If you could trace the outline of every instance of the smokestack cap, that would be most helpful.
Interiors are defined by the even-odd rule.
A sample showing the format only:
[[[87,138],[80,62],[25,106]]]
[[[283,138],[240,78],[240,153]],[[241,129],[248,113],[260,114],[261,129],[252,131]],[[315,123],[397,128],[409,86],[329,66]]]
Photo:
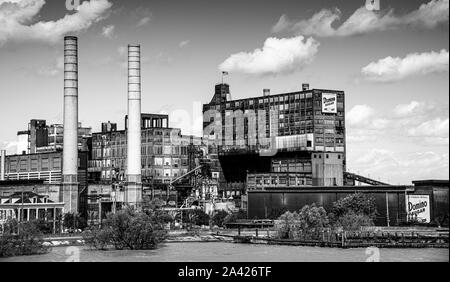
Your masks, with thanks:
[[[79,38],[75,36],[66,36],[65,35],[64,40],[76,40]]]

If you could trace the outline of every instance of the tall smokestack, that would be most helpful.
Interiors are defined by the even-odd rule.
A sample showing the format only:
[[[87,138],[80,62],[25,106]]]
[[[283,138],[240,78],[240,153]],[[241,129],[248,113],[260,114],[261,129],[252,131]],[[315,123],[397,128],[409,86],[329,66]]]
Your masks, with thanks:
[[[128,118],[127,141],[127,187],[125,195],[125,202],[129,205],[135,206],[142,202],[141,161],[141,77],[140,54],[140,44],[130,44],[128,47]]]
[[[5,165],[6,151],[2,150],[0,152],[0,181],[4,181],[5,179]]]
[[[67,35],[64,39],[64,104],[63,159],[63,200],[65,204],[64,209],[65,212],[78,212],[78,181],[77,177],[78,173],[78,46],[77,37]]]

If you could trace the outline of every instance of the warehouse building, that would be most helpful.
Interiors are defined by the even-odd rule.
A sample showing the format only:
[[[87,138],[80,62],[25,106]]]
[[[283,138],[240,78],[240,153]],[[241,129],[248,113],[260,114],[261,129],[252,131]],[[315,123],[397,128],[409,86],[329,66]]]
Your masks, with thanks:
[[[287,172],[295,173],[296,181],[300,186],[344,186],[344,174],[346,166],[345,121],[345,92],[336,90],[310,89],[308,84],[304,84],[301,91],[271,95],[270,90],[265,89],[262,96],[251,98],[231,100],[229,85],[221,83],[215,86],[215,92],[210,103],[203,105],[203,119],[204,136],[215,141],[218,146],[219,159],[225,181],[220,187],[227,190],[231,186],[240,187],[240,191],[233,191],[236,197],[245,192],[245,184],[250,173],[258,178],[258,174],[283,174]]]
[[[449,214],[449,180],[425,180],[423,181],[414,181],[412,185],[387,185],[367,186],[313,187],[273,186],[269,185],[250,188],[247,194],[247,210],[249,219],[255,219],[276,218],[285,211],[297,211],[306,205],[316,204],[325,208],[329,213],[334,202],[353,193],[363,193],[374,199],[377,209],[377,214],[374,225],[381,226],[394,226],[403,225],[411,221],[422,223],[429,223],[440,226],[448,226]]]

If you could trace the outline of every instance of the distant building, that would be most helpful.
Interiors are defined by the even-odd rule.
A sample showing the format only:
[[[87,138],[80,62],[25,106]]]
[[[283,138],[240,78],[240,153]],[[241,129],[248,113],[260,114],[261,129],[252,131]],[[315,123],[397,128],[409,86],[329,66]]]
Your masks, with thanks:
[[[172,128],[168,127],[168,115],[142,114],[142,177],[144,182],[155,183],[159,184],[168,183],[172,180],[186,173],[191,169],[195,168],[195,160],[190,160],[189,155],[190,146],[195,146],[199,149],[202,147],[206,147],[202,138],[191,136],[183,136],[180,129]],[[125,181],[126,169],[126,134],[127,130],[109,130],[104,126],[105,131],[92,134],[92,152],[89,167],[90,180],[95,181],[109,182],[116,181]]]
[[[43,185],[36,185],[39,189],[39,194],[48,196],[53,202],[63,202],[61,186],[62,166],[62,151],[54,151],[52,152],[46,152],[30,154],[12,155],[5,156],[5,178],[6,182],[10,181],[42,181]],[[89,152],[80,150],[78,163],[79,165],[78,173],[79,189],[79,213],[86,213],[87,175],[87,165]],[[12,186],[8,193],[16,192],[21,188]],[[0,189],[0,193],[5,193],[8,191]]]
[[[265,174],[269,173],[283,175],[282,179],[289,179],[291,175],[295,176],[296,186],[339,186],[344,184],[344,175],[346,164],[345,123],[345,96],[344,91],[319,89],[309,89],[309,85],[304,84],[301,91],[271,95],[269,89],[264,89],[262,96],[251,98],[232,100],[228,84],[217,84],[214,95],[209,104],[203,105],[204,121],[204,137],[214,140],[218,146],[218,156],[227,185],[223,189],[229,189],[231,184],[243,188],[249,174],[256,181],[260,181],[259,174]],[[237,195],[237,191],[233,191],[231,195]]]
[[[194,193],[206,200],[217,197],[217,188],[218,160],[213,158],[218,154],[208,147],[208,140],[198,137],[181,134],[181,129],[169,128],[168,115],[142,114],[141,130],[142,142],[141,148],[142,164],[142,176],[144,196],[157,197],[180,201]],[[98,220],[100,212],[104,217],[108,211],[112,211],[120,207],[124,201],[123,193],[127,170],[127,145],[127,130],[119,130],[114,126],[106,126],[107,123],[103,123],[102,132],[92,133],[92,148],[88,166],[89,178],[89,221]],[[170,183],[206,162],[209,164],[211,181],[208,191],[204,189],[194,191],[193,175],[179,180],[173,185],[176,190],[169,191]],[[125,116],[125,126],[128,120]],[[166,193],[170,192],[170,196]]]
[[[47,125],[45,120],[31,120],[28,126],[28,130],[18,132],[18,141],[17,154],[33,154],[39,152],[49,152],[63,149],[63,133],[64,129],[62,124],[57,124]],[[87,150],[87,148],[92,129],[89,127],[83,127],[81,123],[78,124],[78,145],[80,150]]]

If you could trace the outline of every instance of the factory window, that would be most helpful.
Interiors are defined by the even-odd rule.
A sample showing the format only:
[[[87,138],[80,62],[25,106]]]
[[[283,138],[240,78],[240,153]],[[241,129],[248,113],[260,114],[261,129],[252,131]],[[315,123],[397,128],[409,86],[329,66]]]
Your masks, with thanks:
[[[59,158],[53,158],[53,169],[60,169],[61,167],[61,159]]]
[[[171,175],[171,170],[169,169],[164,169],[164,176],[166,177],[170,177]]]
[[[171,158],[164,158],[164,165],[167,166],[171,166],[172,163]]]
[[[326,158],[328,159],[329,158],[329,154],[326,154]]]
[[[36,159],[32,159],[31,162],[31,171],[37,171],[38,169],[38,160]]]
[[[27,169],[28,161],[26,159],[22,159],[21,161],[20,159],[20,171],[26,171]]]
[[[166,155],[170,155],[172,153],[171,146],[164,146],[164,154]]]
[[[341,155],[339,153],[338,155],[338,159],[341,159]]]
[[[163,158],[158,158],[157,156],[154,160],[154,164],[157,166],[162,166],[163,164]]]

